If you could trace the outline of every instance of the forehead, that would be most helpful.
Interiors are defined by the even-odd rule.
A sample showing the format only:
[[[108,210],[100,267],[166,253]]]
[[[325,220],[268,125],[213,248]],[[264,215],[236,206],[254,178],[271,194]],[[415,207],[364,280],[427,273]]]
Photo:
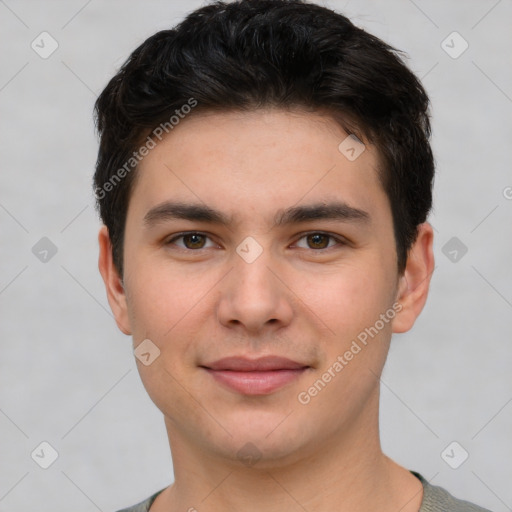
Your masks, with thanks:
[[[232,220],[239,220],[244,215],[274,221],[277,212],[295,204],[339,200],[360,210],[375,211],[387,207],[387,200],[378,177],[376,149],[351,137],[331,118],[319,114],[274,110],[197,114],[185,119],[157,144],[139,165],[131,202],[141,216],[157,205],[170,200],[205,204],[225,213]]]

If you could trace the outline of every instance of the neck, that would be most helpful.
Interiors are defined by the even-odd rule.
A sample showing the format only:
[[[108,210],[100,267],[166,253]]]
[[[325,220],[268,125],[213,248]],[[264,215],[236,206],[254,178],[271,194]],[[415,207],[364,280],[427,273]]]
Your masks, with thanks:
[[[342,512],[365,512],[371,510],[411,512],[418,512],[422,497],[422,484],[410,473],[396,464],[382,453],[378,431],[378,390],[373,398],[376,406],[365,408],[364,417],[358,419],[351,425],[325,439],[285,460],[261,460],[252,466],[245,466],[239,462],[223,459],[198,447],[179,434],[167,420],[167,426],[173,457],[175,482],[159,496],[151,508],[151,512],[201,511],[210,512],[242,510],[246,512],[322,511],[331,510]]]

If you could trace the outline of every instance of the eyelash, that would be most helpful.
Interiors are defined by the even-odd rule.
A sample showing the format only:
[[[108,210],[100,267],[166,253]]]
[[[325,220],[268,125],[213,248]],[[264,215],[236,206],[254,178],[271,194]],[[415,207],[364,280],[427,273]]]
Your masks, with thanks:
[[[348,242],[342,238],[340,238],[331,234],[320,231],[312,231],[301,234],[300,238],[297,241],[301,240],[311,235],[321,235],[329,238],[330,239],[334,240],[338,243],[337,245],[341,246],[348,245]],[[193,231],[181,233],[166,241],[165,245],[172,245],[175,241],[183,238],[190,235],[199,235],[206,238],[210,239],[210,236],[205,233]],[[208,249],[208,247],[204,247],[199,249],[189,249],[185,247],[178,247],[182,250],[188,252],[200,252],[204,250]],[[322,252],[335,247],[335,246],[328,247],[319,249],[308,249],[314,252]]]

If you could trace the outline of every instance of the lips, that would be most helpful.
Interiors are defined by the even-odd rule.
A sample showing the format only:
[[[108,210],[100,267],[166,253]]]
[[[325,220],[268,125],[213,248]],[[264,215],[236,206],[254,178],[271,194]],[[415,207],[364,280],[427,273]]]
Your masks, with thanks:
[[[249,359],[241,357],[232,357],[224,358],[204,366],[210,369],[218,371],[219,370],[243,372],[248,372],[288,370],[295,370],[306,367],[308,366],[286,358],[275,356],[267,356],[256,359]]]
[[[283,357],[273,356],[268,356],[256,359],[250,359],[243,357],[232,357],[224,358],[202,366],[217,382],[235,392],[247,395],[266,395],[274,392],[298,378],[307,370],[310,366]]]

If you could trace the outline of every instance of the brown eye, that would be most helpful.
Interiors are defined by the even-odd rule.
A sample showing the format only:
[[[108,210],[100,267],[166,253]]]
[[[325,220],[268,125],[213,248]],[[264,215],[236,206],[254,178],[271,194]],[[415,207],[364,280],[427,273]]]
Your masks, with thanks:
[[[209,247],[206,245],[209,238],[208,236],[201,233],[195,232],[185,233],[174,237],[166,242],[166,245],[175,245],[181,249],[190,250],[200,250]]]
[[[318,251],[331,248],[337,245],[340,246],[346,245],[345,244],[344,240],[329,234],[320,232],[314,232],[305,234],[301,237],[297,243],[297,246],[303,249],[312,249]],[[305,243],[303,241],[304,239]]]
[[[329,238],[333,238],[328,235],[323,234],[319,233],[317,233],[313,234],[307,235],[307,241],[311,248],[318,249],[322,249],[326,248],[329,244]]]
[[[184,235],[183,238],[184,244],[187,248],[192,249],[200,249],[204,247],[205,239],[204,235],[199,234],[196,233],[192,234]]]

